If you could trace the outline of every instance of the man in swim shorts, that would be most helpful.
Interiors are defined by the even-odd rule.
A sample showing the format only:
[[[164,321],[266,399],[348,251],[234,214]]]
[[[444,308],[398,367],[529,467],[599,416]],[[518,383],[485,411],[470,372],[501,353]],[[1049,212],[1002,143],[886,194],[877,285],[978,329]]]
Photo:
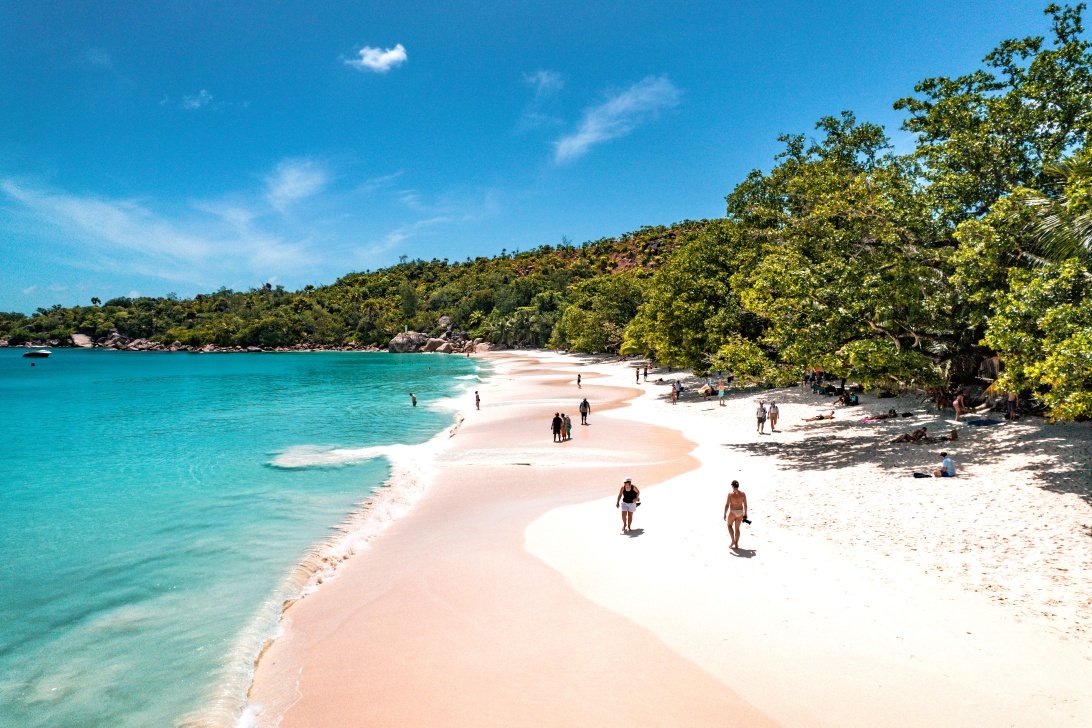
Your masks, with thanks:
[[[746,519],[748,506],[745,493],[739,489],[739,480],[733,480],[731,484],[731,491],[728,495],[724,510],[724,519],[727,523],[729,533],[732,539],[730,548],[739,548],[740,529],[742,521]]]

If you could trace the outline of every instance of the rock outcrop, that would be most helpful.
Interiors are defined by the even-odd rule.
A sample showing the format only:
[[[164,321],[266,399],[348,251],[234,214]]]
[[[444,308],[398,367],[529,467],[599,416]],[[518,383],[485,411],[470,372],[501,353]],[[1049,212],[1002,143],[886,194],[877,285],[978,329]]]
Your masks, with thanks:
[[[429,338],[422,350],[425,352],[434,352],[438,350],[447,343],[443,338]]]
[[[415,332],[404,332],[398,334],[392,339],[388,345],[388,350],[397,353],[417,352],[422,350],[429,341],[429,337],[423,333]]]
[[[91,337],[85,334],[73,333],[70,338],[73,346],[79,348],[93,348],[94,343]]]

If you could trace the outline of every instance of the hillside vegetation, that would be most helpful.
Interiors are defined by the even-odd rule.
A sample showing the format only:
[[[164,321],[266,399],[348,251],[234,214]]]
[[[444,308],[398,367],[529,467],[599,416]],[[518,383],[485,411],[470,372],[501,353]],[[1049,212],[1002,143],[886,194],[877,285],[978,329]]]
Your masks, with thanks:
[[[1045,8],[1049,33],[1004,41],[966,75],[925,79],[895,104],[915,142],[912,152],[895,155],[884,128],[858,120],[848,111],[819,120],[813,135],[789,134],[769,171],[755,170],[727,195],[725,218],[644,229],[618,238],[460,262],[410,260],[377,272],[350,274],[332,285],[293,292],[267,286],[245,292],[221,291],[192,299],[117,299],[98,305],[0,315],[0,335],[16,343],[85,333],[97,338],[115,328],[125,336],[197,344],[277,346],[295,344],[383,344],[404,327],[429,333],[444,315],[470,336],[509,346],[542,346],[648,355],[667,365],[734,373],[741,380],[787,383],[811,366],[873,386],[917,386],[942,390],[983,381],[979,374],[1001,370],[994,389],[1024,392],[1058,418],[1092,417],[1092,47],[1084,36],[1083,5]]]

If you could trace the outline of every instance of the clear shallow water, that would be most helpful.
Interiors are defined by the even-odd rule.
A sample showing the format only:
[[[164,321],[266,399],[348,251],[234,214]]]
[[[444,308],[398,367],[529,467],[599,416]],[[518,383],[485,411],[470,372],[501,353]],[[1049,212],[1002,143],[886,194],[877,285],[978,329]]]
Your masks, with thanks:
[[[169,726],[208,705],[227,685],[238,684],[291,592],[285,578],[296,564],[389,475],[384,459],[357,459],[339,467],[273,467],[277,456],[303,448],[351,448],[424,442],[451,424],[452,412],[440,401],[475,385],[476,362],[458,356],[339,353],[207,355],[61,350],[32,367],[20,350],[0,350],[0,726]],[[223,708],[230,713],[243,705],[240,693]],[[419,407],[410,408],[408,391],[418,394]]]

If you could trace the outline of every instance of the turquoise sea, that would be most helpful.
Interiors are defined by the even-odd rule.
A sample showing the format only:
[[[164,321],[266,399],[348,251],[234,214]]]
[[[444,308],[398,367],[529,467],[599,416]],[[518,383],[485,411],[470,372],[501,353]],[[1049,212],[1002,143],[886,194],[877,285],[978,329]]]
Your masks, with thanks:
[[[109,727],[231,723],[240,715],[256,652],[276,627],[281,604],[299,593],[298,566],[391,472],[382,447],[425,443],[454,423],[455,399],[477,385],[478,362],[460,356],[382,353],[180,354],[58,349],[46,360],[23,359],[21,349],[0,349],[0,726]],[[364,454],[358,457],[321,457],[336,448]],[[409,391],[417,393],[418,407],[410,407]]]

